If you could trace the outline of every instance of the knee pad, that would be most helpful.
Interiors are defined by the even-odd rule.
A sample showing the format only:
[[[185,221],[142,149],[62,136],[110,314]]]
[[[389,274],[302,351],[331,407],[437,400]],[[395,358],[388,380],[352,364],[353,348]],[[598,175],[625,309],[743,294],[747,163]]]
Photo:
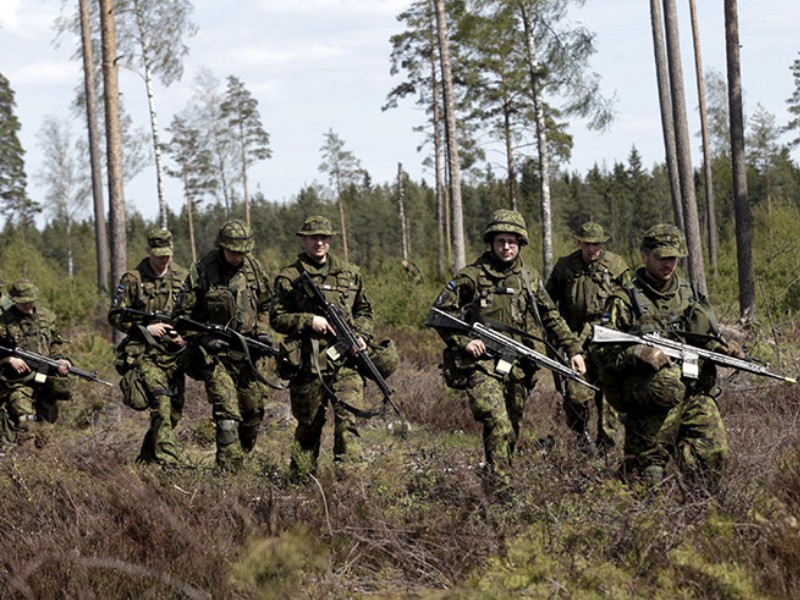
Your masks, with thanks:
[[[232,443],[238,439],[238,421],[230,419],[224,419],[216,422],[216,440],[219,446],[226,446]]]

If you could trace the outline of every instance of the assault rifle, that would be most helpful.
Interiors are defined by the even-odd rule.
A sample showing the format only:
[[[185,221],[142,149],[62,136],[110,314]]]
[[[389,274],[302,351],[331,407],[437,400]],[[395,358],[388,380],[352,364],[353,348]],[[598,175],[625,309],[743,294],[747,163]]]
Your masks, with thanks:
[[[277,357],[279,352],[273,342],[248,336],[235,331],[229,327],[218,324],[200,322],[183,315],[173,317],[170,313],[159,311],[148,312],[129,308],[123,308],[122,315],[124,319],[134,317],[146,324],[157,322],[167,323],[180,334],[187,333],[195,333],[219,342],[220,350],[239,351],[252,355]]]
[[[362,348],[355,333],[347,322],[343,313],[338,307],[328,301],[308,273],[304,271],[292,284],[302,286],[316,298],[328,322],[335,333],[336,343],[327,351],[329,356],[335,361],[342,356],[350,355],[354,356],[357,368],[361,373],[375,382],[384,398],[384,402],[389,404],[398,416],[407,423],[407,420],[399,407],[394,401],[391,396],[394,391],[390,388],[370,357],[366,348]]]
[[[519,358],[539,367],[544,367],[560,376],[577,382],[596,391],[599,389],[582,378],[580,374],[560,362],[549,357],[505,335],[494,330],[480,322],[468,323],[436,308],[432,308],[425,324],[434,328],[451,330],[465,334],[474,339],[481,339],[491,353],[498,357],[494,370],[499,374],[504,375],[510,371],[513,361]]]
[[[34,373],[33,380],[37,383],[43,383],[51,372],[57,371],[61,367],[66,365],[58,360],[17,347],[11,348],[0,346],[0,354],[19,358],[25,361]],[[68,372],[80,378],[113,387],[111,382],[101,379],[96,372],[90,372],[70,365]]]
[[[756,362],[751,359],[739,359],[691,345],[683,343],[663,337],[657,333],[647,333],[636,335],[619,331],[598,325],[594,325],[591,342],[605,344],[641,344],[659,349],[670,358],[681,362],[683,376],[689,379],[696,379],[699,375],[699,359],[709,360],[719,365],[791,383],[798,381],[794,378],[771,372],[768,364]]]

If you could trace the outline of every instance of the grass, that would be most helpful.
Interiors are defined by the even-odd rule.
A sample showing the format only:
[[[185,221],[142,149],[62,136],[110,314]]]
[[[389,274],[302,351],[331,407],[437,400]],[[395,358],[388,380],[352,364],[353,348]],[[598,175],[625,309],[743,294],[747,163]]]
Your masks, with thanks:
[[[479,431],[463,399],[442,387],[437,369],[440,347],[430,332],[389,331],[404,358],[390,381],[413,429],[404,435],[391,415],[362,425],[369,463],[342,471],[331,461],[331,426],[326,427],[318,476],[306,485],[291,484],[287,474],[293,425],[286,415],[287,393],[276,393],[257,447],[242,474],[218,474],[213,467],[213,432],[202,387],[189,381],[185,417],[178,430],[186,452],[186,467],[167,471],[134,463],[148,418],[122,406],[116,392],[81,381],[75,401],[63,406],[61,421],[24,445],[5,447],[0,462],[0,598],[238,598],[335,597],[506,598],[512,595],[539,598],[790,598],[800,596],[800,445],[798,387],[741,377],[728,381],[719,402],[728,428],[733,459],[720,492],[712,498],[696,495],[673,476],[660,495],[620,484],[615,475],[619,450],[606,459],[588,460],[574,448],[549,377],[544,377],[529,402],[515,467],[515,502],[495,504],[486,490]],[[554,449],[544,457],[532,441],[548,432],[557,439]],[[89,365],[92,343],[81,345]]]

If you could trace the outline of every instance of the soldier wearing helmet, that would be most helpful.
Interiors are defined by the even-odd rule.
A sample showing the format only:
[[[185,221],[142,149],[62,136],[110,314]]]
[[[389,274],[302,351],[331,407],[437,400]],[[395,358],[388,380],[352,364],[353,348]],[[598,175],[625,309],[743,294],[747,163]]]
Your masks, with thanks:
[[[372,307],[365,292],[362,276],[358,267],[345,262],[330,252],[331,239],[335,232],[330,221],[322,216],[311,216],[306,219],[297,234],[301,239],[304,250],[293,263],[283,268],[275,279],[275,299],[271,313],[271,323],[276,331],[286,335],[282,348],[283,357],[279,363],[279,374],[290,381],[290,396],[292,413],[297,422],[291,454],[290,470],[294,479],[301,480],[316,472],[322,434],[328,406],[332,409],[334,417],[334,460],[341,465],[362,462],[363,456],[357,420],[358,415],[374,414],[373,408],[364,398],[364,378],[345,357],[338,361],[330,352],[335,341],[334,332],[317,301],[293,283],[304,272],[308,273],[327,300],[339,309],[358,336],[364,349],[372,337],[373,325]]]
[[[583,373],[585,369],[579,341],[566,324],[547,293],[537,272],[525,266],[520,255],[520,247],[528,243],[527,229],[522,214],[511,210],[496,210],[485,228],[483,238],[490,248],[472,264],[459,271],[440,293],[433,304],[436,308],[458,316],[469,322],[481,321],[527,345],[532,345],[545,332],[565,351],[574,370]],[[488,356],[483,341],[440,330],[447,347],[444,352],[444,377],[449,386],[466,391],[474,418],[483,424],[484,448],[487,466],[495,476],[496,491],[502,499],[510,493],[512,456],[519,437],[525,403],[535,383],[537,370],[527,363],[515,362],[509,373],[501,374],[496,371],[494,357]]]
[[[8,441],[20,441],[34,427],[42,427],[44,423],[56,423],[59,413],[57,401],[70,399],[71,391],[67,375],[71,362],[65,353],[65,344],[56,327],[56,317],[52,312],[38,303],[39,291],[31,280],[23,278],[15,281],[9,289],[9,298],[12,304],[0,317],[0,344],[8,348],[18,347],[56,360],[62,364],[55,375],[43,378],[26,363],[24,359],[14,356],[8,356],[0,360],[0,375],[7,394],[2,410],[7,412],[8,425],[3,433]]]
[[[252,254],[255,246],[253,232],[249,226],[237,219],[225,223],[218,232],[217,247],[192,265],[178,300],[176,312],[201,322],[222,325],[249,337],[269,336],[268,312],[272,294],[264,268]],[[237,470],[243,466],[244,456],[254,448],[267,403],[271,395],[265,377],[265,358],[257,361],[243,360],[228,348],[220,347],[218,341],[202,337],[192,340],[189,358],[191,375],[204,381],[216,429],[216,464],[224,470]]]
[[[613,292],[631,279],[630,269],[622,257],[607,250],[604,246],[610,238],[599,223],[587,220],[572,234],[579,249],[558,259],[544,286],[572,331],[576,333],[585,347],[591,335],[591,324],[600,322],[608,299]],[[576,382],[568,380],[558,382],[568,427],[575,433],[579,448],[585,452],[591,452],[595,448],[601,453],[614,445],[614,437],[619,421],[616,411],[603,399],[602,390],[597,392]],[[596,406],[597,416],[596,444],[592,439],[589,430],[590,404]],[[597,383],[597,373],[591,362],[587,360],[588,378],[592,383]]]
[[[184,373],[185,341],[168,323],[160,321],[145,322],[144,318],[127,313],[124,309],[132,309],[147,313],[159,312],[172,313],[182,285],[189,270],[173,261],[173,235],[168,229],[154,229],[148,233],[146,255],[134,269],[124,274],[114,294],[108,316],[109,323],[127,335],[118,347],[115,365],[122,378],[120,382],[124,404],[138,410],[150,409],[150,427],[145,435],[138,458],[139,462],[172,465],[179,463],[179,445],[174,430],[183,414],[185,379]]]
[[[685,474],[712,484],[718,481],[729,456],[726,432],[715,399],[718,394],[715,366],[707,362],[700,365],[700,375],[696,380],[684,377],[681,368],[659,349],[642,345],[601,345],[594,346],[592,353],[601,368],[601,376],[608,401],[625,415],[624,476],[642,476],[647,484],[659,486],[671,457]],[[678,259],[687,255],[681,230],[670,224],[657,224],[644,233],[640,248],[643,267],[639,268],[632,280],[612,295],[607,305],[607,326],[631,333],[655,332],[666,337],[740,358],[744,357],[741,347],[734,341],[727,342],[721,337],[713,310],[706,299],[697,295],[689,284],[676,274]]]

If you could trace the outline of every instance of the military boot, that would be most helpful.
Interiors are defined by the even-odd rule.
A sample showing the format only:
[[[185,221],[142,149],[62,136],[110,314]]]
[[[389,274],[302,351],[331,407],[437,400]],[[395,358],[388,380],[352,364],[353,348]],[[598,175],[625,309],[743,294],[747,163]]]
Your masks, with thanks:
[[[216,463],[219,468],[226,471],[239,471],[243,467],[244,457],[244,452],[239,437],[239,422],[232,419],[223,419],[216,422]]]

